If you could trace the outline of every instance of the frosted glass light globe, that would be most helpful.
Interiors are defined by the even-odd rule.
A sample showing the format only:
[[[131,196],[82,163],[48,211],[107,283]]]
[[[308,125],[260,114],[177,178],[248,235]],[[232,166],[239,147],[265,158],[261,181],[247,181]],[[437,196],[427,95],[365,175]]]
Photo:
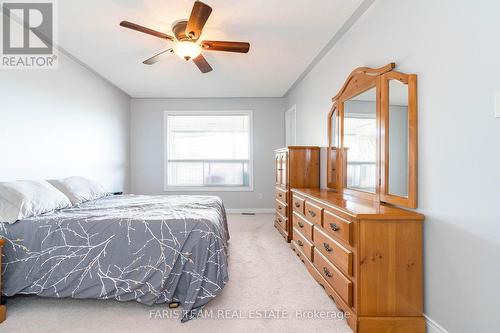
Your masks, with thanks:
[[[181,58],[186,60],[193,59],[199,56],[202,50],[200,45],[194,42],[190,41],[177,41],[173,46],[173,52]]]

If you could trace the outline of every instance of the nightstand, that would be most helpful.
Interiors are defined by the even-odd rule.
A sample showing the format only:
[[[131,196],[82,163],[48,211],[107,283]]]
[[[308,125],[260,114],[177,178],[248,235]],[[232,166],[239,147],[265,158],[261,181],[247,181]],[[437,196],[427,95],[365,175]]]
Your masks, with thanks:
[[[1,281],[2,267],[1,269],[2,250],[2,246],[4,245],[5,241],[2,239],[0,239],[0,299],[1,297],[1,290],[2,285]],[[4,321],[6,317],[6,306],[0,304],[0,323]]]

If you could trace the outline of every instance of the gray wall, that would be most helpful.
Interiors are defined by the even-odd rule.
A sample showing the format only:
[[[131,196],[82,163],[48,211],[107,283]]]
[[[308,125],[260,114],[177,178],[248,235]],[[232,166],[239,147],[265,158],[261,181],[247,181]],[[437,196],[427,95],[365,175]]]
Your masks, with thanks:
[[[131,103],[131,189],[133,193],[148,194],[174,194],[183,192],[163,192],[164,176],[164,111],[171,110],[253,110],[253,119],[254,192],[191,192],[186,194],[201,194],[218,195],[223,199],[226,207],[231,209],[248,208],[272,208],[274,204],[274,159],[273,150],[282,147],[284,143],[284,119],[285,103],[284,99],[225,98],[220,99],[133,99]],[[263,199],[258,198],[260,193]]]
[[[426,215],[425,228],[425,314],[450,332],[491,332],[500,326],[500,286],[500,132],[500,119],[494,119],[494,92],[500,90],[500,46],[498,42],[500,2],[491,0],[474,1],[387,0],[375,2],[361,18],[290,94],[287,101],[288,107],[296,104],[298,144],[327,145],[327,116],[330,106],[330,99],[340,88],[348,74],[358,66],[378,67],[394,60],[401,71],[418,74],[419,134],[419,211]]]
[[[0,70],[0,152],[1,156],[0,169],[0,180],[52,178],[80,175],[99,180],[108,190],[115,191],[126,189],[128,180],[129,122],[129,108],[130,100],[128,96],[93,73],[60,52],[59,57],[59,68],[52,70]]]

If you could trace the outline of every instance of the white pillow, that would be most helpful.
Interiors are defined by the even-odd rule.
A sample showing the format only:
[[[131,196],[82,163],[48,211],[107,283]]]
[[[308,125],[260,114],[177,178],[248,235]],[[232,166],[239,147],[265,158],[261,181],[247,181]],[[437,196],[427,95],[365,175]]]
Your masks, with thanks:
[[[38,215],[59,209],[70,207],[71,203],[67,197],[47,182],[42,180],[34,181],[26,181],[0,182],[0,222],[4,222],[13,223],[19,220]]]
[[[47,181],[50,183],[60,191],[66,195],[70,200],[73,205],[77,205],[86,201],[98,199],[105,196],[109,194],[103,187],[103,186],[98,183],[83,177],[77,177],[76,176],[67,178]]]

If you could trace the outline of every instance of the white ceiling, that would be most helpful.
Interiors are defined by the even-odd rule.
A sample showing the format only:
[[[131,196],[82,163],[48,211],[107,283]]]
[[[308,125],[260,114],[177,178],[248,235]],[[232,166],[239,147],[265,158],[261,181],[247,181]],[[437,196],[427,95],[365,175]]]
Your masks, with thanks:
[[[175,20],[188,19],[194,0],[66,0],[58,2],[59,44],[72,55],[133,97],[181,98],[200,97],[282,97],[302,73],[362,2],[361,0],[204,0],[214,9],[206,25],[201,39],[247,41],[252,44],[249,54],[242,54],[205,51],[204,55],[215,71],[203,75],[192,62],[187,63],[173,55],[152,66],[143,65],[142,61],[169,47],[172,43],[120,27],[118,22],[126,20],[171,34],[171,25]]]

